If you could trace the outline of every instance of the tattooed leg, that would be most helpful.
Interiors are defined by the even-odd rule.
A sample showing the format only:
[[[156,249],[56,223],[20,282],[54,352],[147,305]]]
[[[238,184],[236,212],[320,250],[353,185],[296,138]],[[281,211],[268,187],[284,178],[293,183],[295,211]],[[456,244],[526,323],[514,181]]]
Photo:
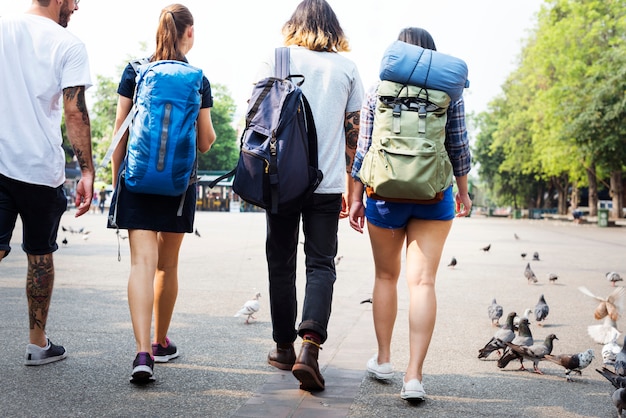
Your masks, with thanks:
[[[28,267],[26,287],[30,328],[30,343],[45,346],[47,342],[46,339],[45,329],[51,298],[53,287],[54,277],[53,254],[45,255],[27,255],[28,259]]]

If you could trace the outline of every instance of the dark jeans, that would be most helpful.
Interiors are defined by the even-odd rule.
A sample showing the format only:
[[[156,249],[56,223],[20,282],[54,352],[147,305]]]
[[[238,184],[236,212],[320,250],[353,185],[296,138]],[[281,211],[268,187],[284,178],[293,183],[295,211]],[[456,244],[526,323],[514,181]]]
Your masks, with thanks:
[[[306,202],[301,211],[285,214],[266,214],[267,226],[266,255],[268,263],[270,302],[274,341],[278,343],[289,343],[295,341],[298,335],[303,336],[306,331],[312,331],[320,335],[323,343],[327,337],[327,327],[330,315],[334,284],[336,277],[334,261],[337,251],[337,235],[339,215],[341,208],[341,194],[313,194]],[[295,325],[298,310],[296,292],[296,263],[300,218],[302,219],[305,240],[304,245],[306,272],[306,288],[301,322],[296,332]]]

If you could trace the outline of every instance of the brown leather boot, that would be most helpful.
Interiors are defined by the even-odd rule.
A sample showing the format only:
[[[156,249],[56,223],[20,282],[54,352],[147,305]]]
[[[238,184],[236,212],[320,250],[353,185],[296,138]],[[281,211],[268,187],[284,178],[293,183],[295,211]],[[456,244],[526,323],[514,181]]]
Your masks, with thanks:
[[[320,345],[313,341],[304,338],[302,345],[301,350],[292,369],[292,373],[300,382],[300,389],[310,391],[320,391],[325,389],[325,381],[319,370],[318,361],[318,355],[321,348]]]
[[[270,351],[268,355],[268,363],[273,366],[279,369],[288,371],[292,369],[296,359],[296,356],[293,343],[277,343],[275,348]]]

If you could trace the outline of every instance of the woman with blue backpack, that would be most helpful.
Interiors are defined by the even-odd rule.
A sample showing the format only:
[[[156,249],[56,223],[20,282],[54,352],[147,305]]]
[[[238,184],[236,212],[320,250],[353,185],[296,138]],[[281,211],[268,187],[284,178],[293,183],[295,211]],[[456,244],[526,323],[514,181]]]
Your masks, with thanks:
[[[196,198],[196,151],[208,152],[217,137],[209,114],[213,103],[209,81],[200,70],[187,64],[185,56],[194,44],[194,19],[188,8],[180,4],[171,4],[161,11],[156,37],[156,51],[142,66],[132,62],[125,68],[119,84],[115,131],[122,130],[126,119],[132,112],[133,121],[113,152],[112,161],[114,194],[109,213],[108,228],[127,229],[130,246],[131,266],[128,287],[128,301],[137,348],[131,375],[131,383],[146,383],[154,380],[154,362],[166,362],[179,356],[178,348],[167,336],[178,292],[178,262],[179,250],[185,233],[193,232]],[[151,328],[153,311],[155,328],[151,339]],[[150,149],[159,149],[158,153],[150,153]],[[153,167],[159,167],[158,171],[151,171]]]
[[[422,369],[435,325],[436,311],[435,279],[444,245],[455,217],[469,216],[472,204],[468,191],[467,175],[470,170],[470,152],[465,123],[464,101],[461,96],[449,104],[451,93],[445,95],[443,115],[448,117],[445,123],[445,145],[444,158],[449,176],[438,193],[438,197],[425,200],[404,199],[400,196],[384,198],[368,189],[365,206],[363,200],[366,188],[362,181],[368,177],[363,175],[368,160],[366,156],[382,132],[400,132],[402,123],[399,118],[390,123],[399,123],[393,128],[381,126],[382,115],[378,119],[377,106],[382,106],[389,97],[380,92],[386,81],[381,81],[367,93],[361,110],[360,133],[352,172],[353,182],[349,217],[351,227],[362,234],[366,217],[375,266],[375,278],[372,298],[374,327],[379,350],[367,363],[366,370],[378,380],[391,380],[394,375],[391,359],[391,339],[397,313],[397,284],[401,269],[403,247],[406,241],[406,261],[405,272],[410,295],[409,318],[409,360],[403,380],[401,398],[407,400],[423,400],[426,396],[422,383],[423,376]],[[440,106],[434,106],[433,98],[446,92],[431,90],[426,86],[418,86],[417,91],[425,94],[427,100],[410,103],[402,95],[411,89],[406,82],[408,75],[402,81],[395,96],[398,113],[408,112],[406,117],[414,117],[417,124],[430,122],[428,114],[431,107],[435,113]],[[398,40],[406,44],[419,46],[422,53],[435,54],[435,44],[430,34],[423,29],[411,27],[401,31]],[[402,62],[404,57],[414,61],[419,61],[417,53],[400,57],[393,62]],[[420,109],[424,105],[424,119],[419,118],[410,108]],[[456,179],[458,191],[453,197],[452,184],[452,173]],[[382,141],[391,143],[398,138],[392,133]],[[428,134],[429,127],[417,131]],[[430,68],[431,78],[436,68]],[[412,126],[402,126],[409,131]],[[387,152],[384,158],[392,158]],[[381,113],[391,114],[390,110]]]

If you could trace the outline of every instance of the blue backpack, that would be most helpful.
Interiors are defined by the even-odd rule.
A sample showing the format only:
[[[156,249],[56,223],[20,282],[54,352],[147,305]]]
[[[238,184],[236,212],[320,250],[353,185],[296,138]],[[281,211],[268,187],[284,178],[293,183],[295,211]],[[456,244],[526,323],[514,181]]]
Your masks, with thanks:
[[[174,196],[183,195],[195,175],[196,155],[196,120],[200,111],[203,74],[201,70],[181,61],[163,60],[140,65],[137,69],[137,81],[134,103],[134,117],[130,127],[124,173],[125,185],[131,192]]]
[[[323,177],[322,172],[318,169],[317,136],[312,113],[308,103],[299,86],[305,81],[303,75],[289,75],[289,48],[276,48],[275,77],[268,77],[256,83],[251,96],[246,114],[246,123],[241,139],[239,159],[236,168],[209,183],[209,187],[213,187],[222,179],[234,176],[232,188],[243,200],[273,213],[298,210],[304,201],[319,185]],[[294,79],[301,79],[298,83]]]

